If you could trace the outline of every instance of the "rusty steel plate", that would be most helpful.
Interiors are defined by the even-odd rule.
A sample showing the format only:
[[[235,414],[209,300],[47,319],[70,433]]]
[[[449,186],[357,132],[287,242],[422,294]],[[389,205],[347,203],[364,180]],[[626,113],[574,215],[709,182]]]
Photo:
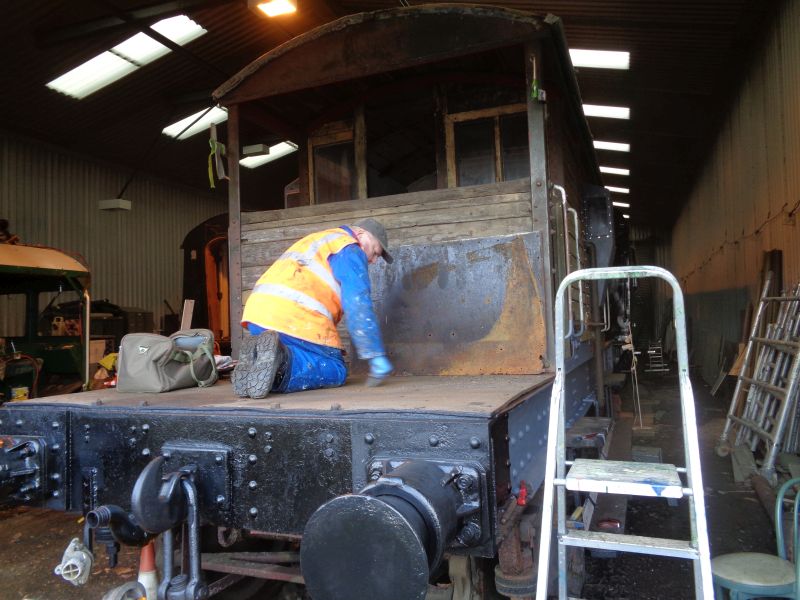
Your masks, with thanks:
[[[543,312],[539,233],[534,232],[509,236],[473,239],[392,248],[394,263],[387,266],[380,261],[371,271],[373,295],[388,352],[398,374],[433,375],[535,374],[543,371],[542,358],[545,352],[545,324]]]

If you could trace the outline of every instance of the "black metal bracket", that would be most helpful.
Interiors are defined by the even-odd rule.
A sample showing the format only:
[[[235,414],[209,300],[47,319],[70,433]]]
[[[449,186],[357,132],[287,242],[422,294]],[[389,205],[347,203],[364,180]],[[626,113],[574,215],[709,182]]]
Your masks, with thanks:
[[[458,491],[461,501],[455,512],[459,522],[459,530],[451,545],[456,548],[474,547],[480,544],[489,534],[487,502],[482,502],[482,498],[486,498],[486,481],[485,472],[479,464],[459,461],[433,461],[427,460],[424,462],[434,464],[442,471],[441,487],[451,487]],[[381,480],[392,479],[393,472],[416,460],[394,459],[374,459],[367,468],[367,480],[373,485]]]

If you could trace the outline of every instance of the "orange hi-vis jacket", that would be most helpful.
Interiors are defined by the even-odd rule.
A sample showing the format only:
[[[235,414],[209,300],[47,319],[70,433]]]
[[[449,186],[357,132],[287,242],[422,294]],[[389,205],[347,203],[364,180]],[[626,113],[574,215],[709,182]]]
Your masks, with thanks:
[[[294,244],[275,261],[256,283],[245,305],[241,323],[245,327],[250,323],[314,343],[332,347],[343,348],[336,327],[343,315],[340,285],[334,277],[328,259],[349,245],[358,243],[357,239],[339,227],[308,235]]]

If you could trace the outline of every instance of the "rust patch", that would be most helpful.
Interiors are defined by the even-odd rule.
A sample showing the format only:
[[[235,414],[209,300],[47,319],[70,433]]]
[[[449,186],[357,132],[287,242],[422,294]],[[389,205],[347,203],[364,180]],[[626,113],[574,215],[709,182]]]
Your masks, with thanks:
[[[431,344],[429,340],[418,343],[403,344],[402,355],[412,363],[408,365],[410,372],[424,372],[442,375],[479,375],[496,374],[500,375],[537,374],[543,371],[542,357],[545,352],[545,326],[540,289],[522,239],[517,237],[512,242],[498,245],[492,248],[508,258],[508,274],[505,284],[503,309],[489,332],[479,340],[470,342],[442,344]],[[429,266],[422,269],[427,275]]]

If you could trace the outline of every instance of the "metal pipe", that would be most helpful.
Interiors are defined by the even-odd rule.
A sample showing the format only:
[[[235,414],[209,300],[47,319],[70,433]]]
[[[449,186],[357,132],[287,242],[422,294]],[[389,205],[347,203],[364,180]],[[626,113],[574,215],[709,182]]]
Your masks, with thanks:
[[[564,230],[564,241],[565,273],[567,276],[570,272],[569,255],[568,222],[568,218],[567,195],[564,187],[559,185],[553,185],[553,188],[561,195],[562,218]],[[556,336],[557,344],[562,339],[569,339],[574,333],[574,320],[572,308],[572,293],[571,287],[567,289],[567,301],[569,317],[569,325],[567,334],[560,338]]]
[[[580,249],[579,221],[577,211],[570,207],[566,210],[573,216],[575,243],[575,247],[577,266],[578,269],[582,269],[582,265]],[[579,288],[579,297],[580,329],[574,335],[579,338],[585,333],[586,325],[584,302],[584,297],[583,280],[579,280],[578,284]],[[568,238],[568,227],[565,233]],[[568,262],[569,257],[566,258]]]

